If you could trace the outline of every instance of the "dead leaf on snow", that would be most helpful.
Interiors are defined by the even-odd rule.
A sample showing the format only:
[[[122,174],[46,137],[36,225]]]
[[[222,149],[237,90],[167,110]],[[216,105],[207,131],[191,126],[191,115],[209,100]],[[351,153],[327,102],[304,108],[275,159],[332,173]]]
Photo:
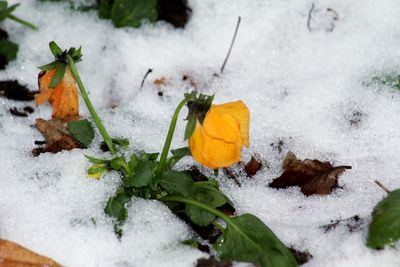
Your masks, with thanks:
[[[43,147],[33,149],[32,152],[35,157],[42,153],[48,152],[52,153],[56,153],[65,150],[71,150],[75,148],[82,148],[79,142],[77,142],[74,138],[70,136],[68,132],[66,123],[65,123],[59,119],[52,119],[48,121],[40,118],[36,120],[36,127],[41,133],[45,139],[45,146]]]
[[[261,160],[258,159],[258,156],[253,155],[252,154],[251,159],[245,166],[245,171],[248,176],[253,176],[262,168],[262,164]]]
[[[4,240],[0,240],[0,265],[3,267],[41,267],[45,266],[50,267],[56,267],[62,266],[49,258],[40,255],[17,244],[10,241]]]
[[[300,186],[303,194],[307,196],[315,194],[323,195],[330,194],[338,185],[338,177],[347,169],[351,169],[351,166],[340,166],[334,167],[328,162],[322,162],[318,160],[314,160],[306,159],[302,161],[297,159],[297,158],[292,152],[288,152],[283,162],[284,173],[279,177],[274,180],[268,185],[273,188],[286,188],[290,186]]]

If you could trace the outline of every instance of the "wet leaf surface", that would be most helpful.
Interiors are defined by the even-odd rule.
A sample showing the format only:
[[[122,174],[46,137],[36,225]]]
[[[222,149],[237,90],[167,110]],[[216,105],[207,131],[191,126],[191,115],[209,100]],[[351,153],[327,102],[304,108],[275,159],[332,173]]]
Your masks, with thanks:
[[[303,160],[298,160],[292,152],[289,152],[283,162],[283,167],[284,171],[282,175],[271,182],[269,186],[273,188],[286,188],[292,186],[297,186],[301,187],[301,192],[307,196],[315,194],[323,195],[330,194],[334,189],[338,187],[338,177],[347,169],[351,169],[351,166],[341,166],[333,167],[331,163],[327,162],[322,162],[318,160],[313,160],[307,159]]]
[[[61,265],[50,259],[44,256],[38,254],[32,251],[13,242],[5,240],[0,240],[0,265],[4,267],[41,267],[45,266],[50,267],[61,267]]]

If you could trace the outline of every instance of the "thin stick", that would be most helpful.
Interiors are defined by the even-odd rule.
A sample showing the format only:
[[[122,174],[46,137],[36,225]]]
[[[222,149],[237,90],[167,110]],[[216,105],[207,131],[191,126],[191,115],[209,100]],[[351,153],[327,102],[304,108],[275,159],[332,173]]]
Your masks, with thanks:
[[[384,191],[387,193],[389,193],[392,192],[379,181],[377,180],[373,181]]]
[[[231,42],[230,47],[227,54],[222,66],[220,70],[221,75],[222,74],[229,57],[234,43],[237,35],[238,30],[240,25],[241,19],[241,18],[239,15],[236,27],[233,38]]]
[[[153,71],[151,68],[149,68],[143,78],[141,84],[140,89],[143,87],[145,80],[149,74]]]
[[[308,31],[312,31],[311,29],[311,25],[310,27],[312,13],[315,7],[315,6],[313,2],[312,5],[309,11],[308,15],[307,24],[307,28],[310,30]]]

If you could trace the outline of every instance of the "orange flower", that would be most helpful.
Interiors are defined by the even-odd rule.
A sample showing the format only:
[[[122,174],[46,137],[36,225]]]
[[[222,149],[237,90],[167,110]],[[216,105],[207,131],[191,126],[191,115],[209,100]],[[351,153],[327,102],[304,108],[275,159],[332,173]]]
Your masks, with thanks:
[[[250,115],[247,106],[241,101],[236,101],[218,105],[212,105],[206,114],[202,125],[198,120],[193,135],[189,138],[189,147],[192,155],[195,160],[205,166],[214,169],[221,167],[227,167],[238,162],[241,158],[241,150],[243,146],[249,147],[249,119]]]
[[[52,69],[45,72],[41,72],[39,75],[39,85],[40,93],[35,96],[35,101],[37,106],[41,105],[47,101],[52,105],[52,118],[59,118],[65,120],[69,118],[78,117],[79,115],[79,109],[77,88],[75,82],[75,80],[71,72],[68,67],[65,73],[63,78],[59,84],[54,88],[49,88],[52,79],[56,71]]]

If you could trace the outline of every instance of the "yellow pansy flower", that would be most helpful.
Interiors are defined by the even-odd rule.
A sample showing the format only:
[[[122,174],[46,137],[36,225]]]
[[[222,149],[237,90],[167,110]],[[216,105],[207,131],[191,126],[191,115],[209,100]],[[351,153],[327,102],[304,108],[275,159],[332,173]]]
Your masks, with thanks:
[[[206,114],[202,125],[198,120],[195,129],[189,140],[189,148],[194,159],[201,164],[205,166],[213,169],[230,166],[238,162],[241,158],[241,150],[243,146],[249,147],[249,123],[250,115],[247,106],[241,101],[237,101],[218,105],[212,105]]]

